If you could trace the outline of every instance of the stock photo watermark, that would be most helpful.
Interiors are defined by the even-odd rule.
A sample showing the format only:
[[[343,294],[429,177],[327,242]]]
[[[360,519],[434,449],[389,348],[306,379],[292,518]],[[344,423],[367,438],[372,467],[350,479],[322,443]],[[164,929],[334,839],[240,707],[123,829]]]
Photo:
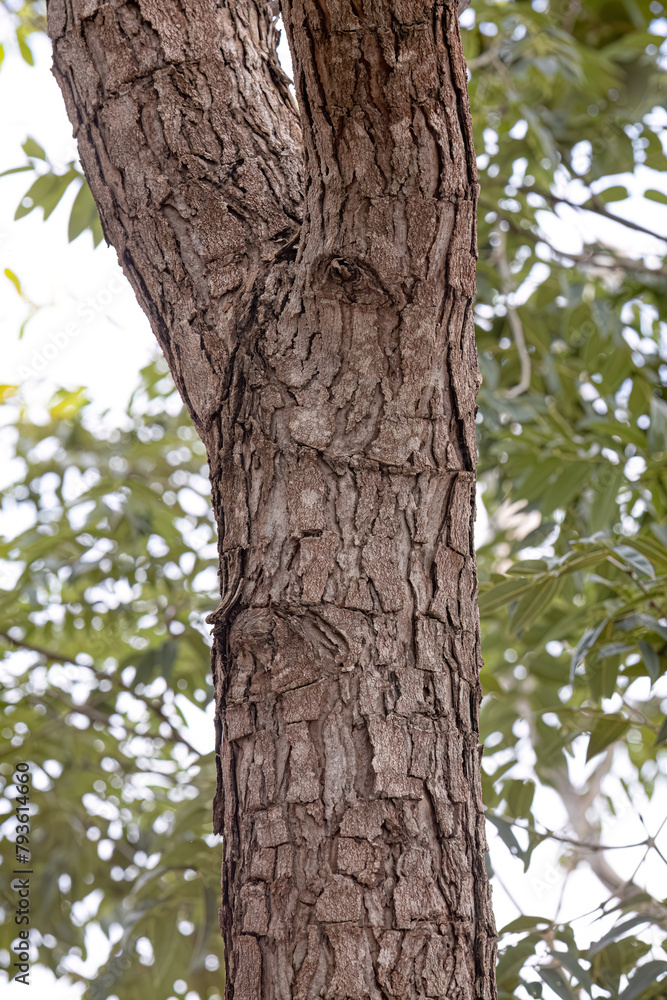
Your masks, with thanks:
[[[31,829],[29,808],[30,804],[31,780],[30,765],[25,762],[19,762],[16,766],[14,777],[16,826],[14,867],[12,873],[14,877],[11,882],[11,888],[15,895],[14,923],[19,929],[11,947],[14,960],[11,967],[16,970],[11,980],[29,986],[30,980],[29,930],[31,922],[31,878],[34,874],[30,842]]]
[[[18,374],[22,384],[43,374],[52,362],[69,347],[72,342],[107,308],[118,294],[126,289],[126,285],[119,276],[113,276],[105,286],[78,304],[77,319],[70,322],[59,330],[48,334],[47,340],[38,348],[32,348],[29,364],[23,363],[18,366]]]

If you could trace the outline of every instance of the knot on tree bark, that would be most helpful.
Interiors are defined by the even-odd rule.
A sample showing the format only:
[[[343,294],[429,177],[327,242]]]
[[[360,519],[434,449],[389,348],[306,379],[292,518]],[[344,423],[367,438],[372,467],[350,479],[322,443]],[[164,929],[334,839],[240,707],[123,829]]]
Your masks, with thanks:
[[[333,298],[368,306],[378,307],[390,302],[390,297],[385,288],[381,279],[369,262],[349,254],[327,255],[317,261],[313,269],[313,291],[324,298]]]

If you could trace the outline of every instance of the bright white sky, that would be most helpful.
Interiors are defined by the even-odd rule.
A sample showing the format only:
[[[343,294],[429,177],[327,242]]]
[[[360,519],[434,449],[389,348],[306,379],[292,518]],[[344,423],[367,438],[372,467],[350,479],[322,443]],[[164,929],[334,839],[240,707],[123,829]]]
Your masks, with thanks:
[[[25,398],[31,402],[46,402],[56,388],[86,386],[99,407],[123,408],[137,383],[137,372],[155,353],[155,343],[147,321],[117,263],[115,251],[103,243],[94,251],[90,233],[84,233],[72,244],[67,243],[67,225],[75,190],[68,192],[45,226],[39,209],[17,223],[12,220],[16,207],[34,178],[26,173],[0,179],[0,271],[8,267],[18,276],[28,297],[43,308],[29,323],[20,342],[16,336],[27,310],[9,280],[0,272],[0,334],[3,349],[0,379],[3,384],[22,384]],[[11,48],[0,73],[1,134],[0,171],[23,164],[25,158],[20,146],[29,133],[39,141],[57,164],[64,164],[77,156],[60,92],[50,72],[50,47],[46,39],[37,35],[31,43],[36,56],[36,66],[29,68]],[[76,323],[81,333],[42,367],[39,354],[70,323]],[[27,380],[19,375],[23,366],[36,372]]]
[[[95,252],[88,232],[69,245],[66,233],[73,192],[68,194],[45,226],[39,209],[17,224],[13,220],[14,211],[32,180],[28,173],[0,179],[0,334],[2,346],[1,384],[21,384],[23,397],[38,410],[59,387],[85,386],[98,409],[121,412],[137,383],[138,371],[154,355],[154,341],[147,322],[117,264],[115,251],[102,244]],[[0,74],[0,171],[23,164],[21,144],[29,134],[42,144],[58,165],[77,157],[59,89],[50,73],[50,46],[44,38],[36,37],[30,43],[37,60],[34,69],[25,65],[9,41],[5,63]],[[526,875],[521,861],[511,860],[491,827],[489,831],[494,861],[523,913],[556,913],[560,901],[560,919],[576,918],[596,905],[605,893],[585,866],[566,882],[557,864],[561,851],[556,845],[541,848]],[[583,226],[572,210],[564,209],[560,220],[543,220],[559,249],[580,252],[582,235],[604,237],[628,254],[649,254],[659,247],[625,228],[591,217]],[[613,207],[619,213],[667,234],[667,207],[636,197],[648,187],[667,191],[667,176],[640,168],[634,178],[626,178],[635,197]],[[33,968],[31,985],[27,991],[16,983],[3,992],[7,1000],[36,1000],[48,995],[51,1000],[76,1000],[81,988],[62,980],[57,987],[51,975]],[[645,834],[635,810],[627,809],[604,828],[603,840],[620,845],[643,839]],[[20,279],[27,296],[44,307],[28,325],[22,341],[17,338],[27,309],[2,271],[8,266]],[[540,794],[540,810],[551,828],[558,828],[566,819],[556,795],[544,790]],[[641,871],[658,896],[667,894],[666,867],[654,858]],[[68,324],[75,322],[80,333],[48,361],[42,353]],[[499,885],[494,895],[499,927],[516,917],[517,910]],[[110,946],[99,929],[91,933],[89,969],[104,960]],[[609,857],[618,870],[630,876],[641,855],[627,849]],[[190,739],[200,744],[202,733],[209,733],[202,750],[212,749],[213,727],[193,718]],[[642,812],[653,834],[661,819],[655,797],[653,806],[643,799]],[[589,932],[586,918],[575,924],[583,941],[601,936],[600,923]],[[583,745],[573,768],[583,782],[585,752]],[[576,183],[567,187],[568,198],[580,201]],[[4,12],[0,11],[0,38],[7,35]],[[617,178],[606,181],[603,186],[619,183]],[[531,757],[526,753],[526,777]],[[0,468],[0,485],[6,481]]]

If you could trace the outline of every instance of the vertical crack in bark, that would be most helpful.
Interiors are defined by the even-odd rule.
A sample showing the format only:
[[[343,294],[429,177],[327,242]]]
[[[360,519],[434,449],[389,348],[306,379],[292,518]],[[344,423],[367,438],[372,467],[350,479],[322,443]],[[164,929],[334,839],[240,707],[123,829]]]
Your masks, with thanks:
[[[293,57],[303,126],[303,154],[291,99],[275,64],[274,10],[258,0],[103,4],[97,0],[48,0],[54,62],[105,228],[146,311],[207,448],[218,533],[222,603],[212,616],[219,780],[213,824],[224,833],[221,926],[225,940],[227,1000],[423,1000],[494,1000],[495,934],[487,879],[477,724],[480,656],[473,532],[477,364],[471,303],[475,278],[477,181],[456,8],[440,0],[283,0],[282,11]]]

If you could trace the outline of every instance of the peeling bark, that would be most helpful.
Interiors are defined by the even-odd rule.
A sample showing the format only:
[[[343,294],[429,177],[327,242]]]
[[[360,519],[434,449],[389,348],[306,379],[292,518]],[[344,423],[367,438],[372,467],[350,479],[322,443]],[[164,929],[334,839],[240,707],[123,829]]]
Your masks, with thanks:
[[[213,667],[221,739],[215,829],[224,832],[221,925],[226,942],[227,1000],[374,1000],[385,997],[493,1000],[495,934],[485,867],[477,721],[480,656],[473,539],[477,368],[473,319],[477,180],[456,5],[415,0],[284,0],[282,11],[294,62],[300,121],[275,55],[276,32],[269,6],[254,0],[227,2],[48,0],[55,68],[106,233],[152,324],[207,451],[219,537],[222,602],[214,615]]]

